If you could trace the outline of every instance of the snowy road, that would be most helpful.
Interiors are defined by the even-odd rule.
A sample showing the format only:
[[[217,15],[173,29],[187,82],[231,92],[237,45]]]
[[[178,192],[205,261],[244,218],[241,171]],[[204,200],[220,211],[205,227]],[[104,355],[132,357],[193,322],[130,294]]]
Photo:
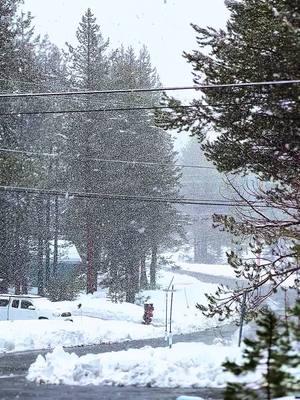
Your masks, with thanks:
[[[205,399],[217,400],[222,399],[221,391],[216,389],[170,389],[154,388],[132,387],[92,386],[85,386],[81,387],[75,386],[68,386],[67,389],[63,386],[45,385],[36,385],[26,381],[24,377],[12,378],[0,379],[0,400],[9,400],[18,398],[24,400],[36,399],[51,400],[114,400],[118,399],[121,400],[125,399],[136,400],[174,400],[179,396],[183,394],[193,396],[200,396]]]
[[[222,284],[232,289],[236,288],[237,286],[240,288],[247,286],[247,281],[242,279],[237,279],[232,277],[222,276],[223,275],[217,276],[206,274],[202,272],[190,271],[182,269],[183,270],[176,270],[176,274],[187,275],[197,279],[202,282],[218,284],[218,285]],[[273,302],[277,303],[279,313],[284,309],[285,297],[285,292],[282,290],[277,290],[277,292],[271,294],[270,298]],[[297,294],[295,290],[290,289],[287,294],[288,304],[294,304]],[[261,294],[269,292],[273,288],[269,285],[265,285],[262,289],[260,289]]]
[[[133,399],[155,400],[174,399],[181,394],[199,395],[207,399],[218,399],[222,398],[220,389],[171,389],[149,388],[125,387],[89,386],[85,387],[68,387],[67,392],[65,386],[40,385],[38,386],[25,380],[25,376],[31,363],[34,362],[38,354],[46,354],[49,350],[43,351],[34,351],[5,354],[0,355],[0,400],[8,400],[15,399],[17,395],[22,399],[30,399],[43,398],[44,400],[51,399],[75,399],[111,399],[121,399],[126,398]],[[72,348],[67,350],[74,352],[78,355],[83,355],[89,353],[102,353],[110,351],[114,351],[125,350],[131,348],[140,348],[144,346],[150,346],[154,347],[165,346],[164,339],[150,339],[148,340],[139,340],[121,343],[105,344]],[[204,331],[186,335],[177,335],[173,337],[174,343],[179,342],[198,341],[210,344],[217,338],[229,338],[236,329],[232,324],[221,328],[209,329]]]
[[[191,271],[182,269],[176,269],[176,274],[187,275],[197,279],[202,282],[216,284],[222,284],[227,286],[231,288],[235,288],[238,283],[241,287],[246,285],[246,281],[245,280],[237,279],[230,277],[220,275],[220,276],[215,275],[217,276],[206,274],[202,272]]]
[[[40,350],[0,354],[0,376],[12,374],[17,375],[25,375],[31,363],[34,362],[38,354],[42,354],[43,355],[49,352],[49,348],[44,350]],[[155,339],[147,339],[107,344],[103,344],[70,348],[66,348],[65,351],[73,352],[80,356],[91,353],[93,354],[104,353],[111,351],[115,351],[126,350],[132,348],[140,348],[145,346],[158,347],[163,347],[167,344],[163,338],[157,338]],[[236,331],[237,327],[231,324],[232,325],[225,325],[219,328],[208,329],[203,331],[190,334],[180,335],[173,335],[173,343],[182,342],[202,342],[207,344],[211,344],[215,341],[213,340],[222,338],[226,339],[230,339],[233,333]]]

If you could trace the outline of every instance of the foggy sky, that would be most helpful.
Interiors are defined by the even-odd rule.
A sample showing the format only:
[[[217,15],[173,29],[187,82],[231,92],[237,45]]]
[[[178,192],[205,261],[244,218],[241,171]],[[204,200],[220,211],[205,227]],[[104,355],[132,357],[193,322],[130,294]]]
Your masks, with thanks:
[[[204,26],[221,27],[225,25],[228,14],[223,0],[25,0],[24,10],[30,10],[35,17],[34,24],[38,33],[44,34],[48,33],[51,40],[62,48],[66,41],[74,43],[76,29],[83,13],[90,7],[94,13],[101,28],[104,37],[109,37],[113,48],[122,44],[126,46],[131,45],[138,49],[144,44],[148,47],[153,64],[157,69],[163,85],[186,85],[192,83],[191,68],[182,57],[183,50],[190,51],[196,48],[195,34],[190,25],[191,22]]]

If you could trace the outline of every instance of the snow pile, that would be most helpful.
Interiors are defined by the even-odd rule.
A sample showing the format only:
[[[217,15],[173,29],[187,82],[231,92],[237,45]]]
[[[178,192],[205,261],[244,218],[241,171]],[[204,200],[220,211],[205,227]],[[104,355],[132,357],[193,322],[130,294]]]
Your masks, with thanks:
[[[175,400],[204,400],[203,398],[191,396],[186,396],[182,395],[184,396],[180,396]],[[273,399],[276,400],[295,400],[297,399],[293,396],[286,396],[288,397],[284,397]]]
[[[157,348],[145,347],[141,349],[132,349],[125,351],[97,354],[90,354],[80,357],[74,354],[66,353],[61,347],[48,354],[44,357],[39,355],[36,361],[31,365],[26,379],[31,381],[55,384],[84,385],[90,384],[99,385],[129,385],[159,387],[223,387],[232,375],[223,371],[221,364],[228,357],[238,359],[242,350],[235,346],[207,345],[200,343],[179,343],[174,345],[172,349],[167,348]]]
[[[192,396],[183,396],[185,395],[177,397],[177,399],[175,400],[204,400],[203,398]]]
[[[182,396],[177,397],[177,399],[175,400],[206,400],[201,397],[189,396],[182,395]],[[295,400],[300,397],[297,397],[297,398],[293,396],[285,396],[287,397],[276,398],[273,400]]]
[[[59,304],[62,308],[64,306],[72,312],[72,315],[80,315],[103,319],[105,320],[128,321],[137,323],[141,323],[144,310],[143,311],[143,307],[134,304],[126,303],[112,303],[109,299],[105,298],[98,297],[99,292],[95,293],[97,294],[91,295],[81,295],[76,301],[64,302],[59,302]],[[77,308],[80,303],[81,307]]]
[[[68,347],[101,343],[118,342],[145,338],[150,338],[162,336],[162,332],[160,328],[133,323],[125,321],[108,321],[86,317],[74,317],[74,322],[51,320],[38,320],[0,321],[0,353],[4,352],[54,348],[56,346],[63,346]]]

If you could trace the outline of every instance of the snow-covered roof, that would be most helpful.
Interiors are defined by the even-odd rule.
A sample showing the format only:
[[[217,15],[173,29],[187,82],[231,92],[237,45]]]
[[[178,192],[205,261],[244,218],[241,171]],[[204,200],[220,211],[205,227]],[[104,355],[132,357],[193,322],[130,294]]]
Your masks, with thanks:
[[[60,240],[62,239],[58,240],[58,261],[61,262],[67,261],[74,262],[81,262],[81,258],[77,250],[75,245],[71,242],[66,240]],[[52,239],[50,242],[50,247],[51,254],[50,256],[52,260],[53,258],[54,246],[54,242]]]

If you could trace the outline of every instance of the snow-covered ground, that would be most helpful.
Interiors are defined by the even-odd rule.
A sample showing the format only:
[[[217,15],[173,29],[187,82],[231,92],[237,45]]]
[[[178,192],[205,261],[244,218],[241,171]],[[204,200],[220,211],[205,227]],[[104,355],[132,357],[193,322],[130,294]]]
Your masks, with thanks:
[[[206,400],[201,397],[189,396],[185,396],[184,395],[177,397],[177,399],[175,400]],[[276,398],[273,400],[295,400],[300,397],[295,398],[297,397],[294,396],[284,396],[286,397]]]
[[[165,294],[164,290],[169,284],[173,277],[174,290],[174,298],[172,328],[173,333],[189,333],[220,325],[217,319],[207,319],[195,307],[196,302],[206,303],[205,292],[215,292],[217,285],[202,282],[189,276],[162,270],[159,274],[158,282],[160,290],[145,291],[141,293],[143,297],[154,304],[154,315],[153,324],[148,326],[141,324],[144,310],[142,306],[126,303],[114,304],[104,297],[106,292],[100,291],[92,295],[81,295],[76,301],[55,303],[56,305],[72,311],[74,322],[54,320],[0,321],[0,352],[18,351],[53,348],[58,345],[65,346],[73,346],[122,341],[137,339],[145,339],[159,337],[163,337],[165,333]]]
[[[163,326],[165,322],[166,298],[166,293],[163,289],[167,288],[174,277],[172,284],[174,285],[173,306],[173,329],[174,333],[188,333],[220,325],[220,323],[217,318],[208,319],[195,307],[196,303],[207,304],[205,293],[215,293],[218,285],[202,282],[197,279],[187,275],[178,274],[168,271],[160,271],[159,284],[162,290],[144,291],[143,296],[149,297],[148,302],[154,303],[154,324],[161,325]],[[170,303],[170,293],[168,299]],[[228,324],[228,321],[224,322]]]
[[[102,384],[111,385],[130,385],[160,387],[223,387],[232,376],[228,373],[223,371],[221,364],[228,357],[238,359],[240,355],[240,349],[235,346],[213,345],[206,345],[202,343],[179,343],[174,345],[172,349],[166,348],[157,348],[145,347],[141,349],[132,349],[125,351],[113,352],[101,354],[90,354],[80,357],[73,353],[69,354],[60,347],[49,353],[44,357],[39,355],[35,363],[31,365],[27,378],[32,381],[56,384],[62,383],[72,385]]]
[[[171,349],[167,347],[159,348],[146,347],[138,349],[98,354],[90,354],[80,357],[73,353],[66,353],[62,347],[56,347],[54,351],[43,356],[39,355],[28,371],[27,379],[39,383],[78,385],[114,385],[123,386],[133,385],[137,386],[173,388],[178,387],[186,388],[191,387],[225,387],[227,382],[247,382],[254,388],[260,387],[262,383],[262,374],[266,373],[265,367],[261,366],[258,370],[238,377],[223,370],[222,363],[227,359],[241,363],[243,348],[233,344],[229,345],[219,344],[208,345],[198,342],[190,343],[177,343]],[[300,378],[300,368],[290,371]]]
[[[20,351],[53,348],[59,345],[67,347],[103,343],[116,342],[146,338],[144,339],[162,336],[162,331],[160,328],[124,321],[96,319],[98,318],[82,317],[74,317],[74,322],[70,322],[55,320],[38,320],[0,321],[0,352]]]

